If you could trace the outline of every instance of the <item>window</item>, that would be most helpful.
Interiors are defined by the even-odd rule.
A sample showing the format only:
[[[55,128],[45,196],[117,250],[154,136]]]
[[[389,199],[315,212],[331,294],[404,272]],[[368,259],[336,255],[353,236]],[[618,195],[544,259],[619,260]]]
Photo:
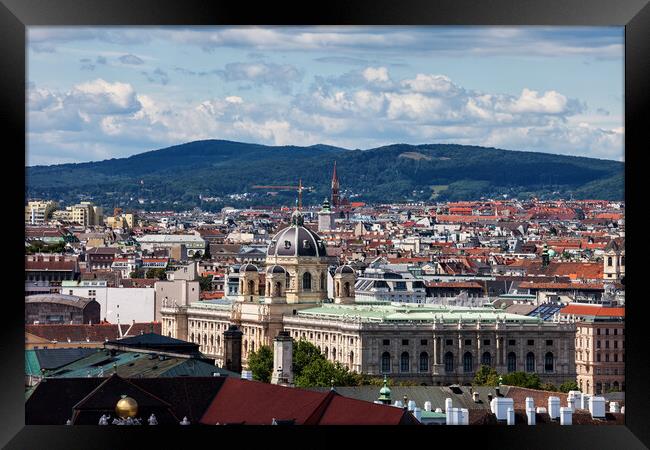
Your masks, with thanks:
[[[605,362],[609,362],[609,354],[605,354]]]
[[[463,356],[463,369],[465,373],[468,373],[473,371],[473,358],[471,353],[470,352],[466,352]]]
[[[306,291],[311,291],[311,275],[309,272],[305,272],[303,275],[303,290]]]
[[[391,367],[391,360],[390,355],[387,351],[382,354],[381,361],[381,369],[382,373],[390,373]],[[327,352],[327,347],[326,350]]]
[[[429,356],[427,352],[423,352],[420,354],[419,363],[419,368],[420,372],[428,372],[429,368]]]
[[[424,339],[421,340],[421,345],[426,345],[428,344],[428,340]]]
[[[487,346],[491,345],[491,343],[490,339],[484,339],[483,341],[483,345]]]
[[[614,336],[615,335],[617,335],[617,331],[619,330],[615,329],[613,331]]]
[[[607,259],[607,263],[608,267],[611,267],[612,265],[612,258],[610,255]]]
[[[553,340],[546,340],[546,345],[548,346],[552,346],[553,344]]]
[[[402,345],[409,345],[409,340],[407,339],[402,339]]]
[[[613,357],[614,355],[614,362],[618,362],[618,354],[614,354]]]
[[[534,340],[529,340],[531,339],[527,340],[527,345],[530,346],[534,345]]]
[[[613,346],[615,349],[618,348],[618,341],[613,341]]]
[[[445,371],[448,372],[453,372],[454,368],[454,360],[453,353],[451,352],[447,352],[444,357]]]
[[[390,345],[390,340],[388,339],[384,339],[383,341],[383,345]],[[327,340],[327,337],[326,338]]]
[[[526,357],[526,372],[534,372],[535,370],[535,357],[533,352],[529,352]]]
[[[508,345],[510,346],[514,346],[516,345],[516,341],[514,339],[510,339],[509,341],[508,339]]]
[[[447,339],[446,341],[446,345],[453,345],[453,340],[451,339]]]
[[[597,335],[600,335],[601,334],[601,330],[599,329],[597,329]]]
[[[400,372],[404,373],[410,371],[410,363],[409,356],[408,352],[404,352],[401,354],[400,361]]]
[[[516,370],[517,363],[516,362],[516,355],[514,352],[510,352],[507,356],[507,368],[508,372],[515,372]]]
[[[607,329],[609,328],[605,329],[605,335],[609,335],[609,329]]]
[[[599,339],[597,342],[597,348],[600,349],[601,347],[601,342]]]
[[[491,367],[491,354],[488,352],[484,352],[481,358],[481,364],[489,367],[490,365]]]
[[[601,362],[601,355],[599,352],[596,356],[596,360],[597,362]]]
[[[547,352],[545,356],[545,372],[553,372],[554,368],[554,357],[552,352]]]
[[[470,346],[471,344],[471,339],[465,339],[465,344],[466,346]]]
[[[605,342],[605,348],[609,349],[607,348],[609,348],[609,342],[607,339]]]

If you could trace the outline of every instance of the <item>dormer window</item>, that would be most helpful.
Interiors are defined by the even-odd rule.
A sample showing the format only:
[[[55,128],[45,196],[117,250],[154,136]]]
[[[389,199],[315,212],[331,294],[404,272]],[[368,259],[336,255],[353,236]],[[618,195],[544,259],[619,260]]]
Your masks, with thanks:
[[[287,240],[286,241],[285,239],[284,244],[285,249],[287,249],[291,248],[291,242]]]
[[[310,244],[309,244],[308,240],[303,240],[303,245],[305,249],[306,247],[306,249],[310,248]]]

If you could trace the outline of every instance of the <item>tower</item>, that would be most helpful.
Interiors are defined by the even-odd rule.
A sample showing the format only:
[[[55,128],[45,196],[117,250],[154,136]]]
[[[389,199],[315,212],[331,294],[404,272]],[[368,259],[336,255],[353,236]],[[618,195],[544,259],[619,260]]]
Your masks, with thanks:
[[[336,162],[334,162],[334,166],[332,179],[331,184],[331,196],[332,200],[331,202],[333,208],[338,208],[340,205],[339,182],[337,174],[336,166]]]
[[[335,225],[334,216],[331,210],[329,200],[325,199],[322,205],[322,209],[318,214],[318,231],[329,231],[335,229]]]
[[[249,262],[239,267],[239,284],[240,282],[238,301],[245,302],[258,302],[260,293],[259,290],[259,272],[257,267]]]
[[[241,361],[242,357],[241,353],[242,347],[242,340],[243,332],[238,329],[236,325],[230,325],[227,331],[224,332],[224,354],[225,368],[231,371],[240,373],[242,369]]]
[[[334,275],[334,302],[338,304],[353,304],[355,300],[354,285],[355,287],[355,276],[354,269],[348,265],[344,265],[337,268]]]
[[[292,347],[293,343],[292,339],[287,331],[280,331],[274,340],[273,365],[273,370],[271,383],[289,386],[293,385],[292,354]]]

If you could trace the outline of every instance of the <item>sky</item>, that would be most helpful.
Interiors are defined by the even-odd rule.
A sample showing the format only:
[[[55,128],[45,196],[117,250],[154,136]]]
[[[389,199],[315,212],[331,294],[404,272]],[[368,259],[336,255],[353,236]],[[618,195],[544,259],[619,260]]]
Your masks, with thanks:
[[[352,149],[367,149],[395,143],[421,144],[452,143],[581,156],[624,161],[624,27],[616,27],[339,26],[307,27],[40,27],[27,28],[27,166],[94,161],[122,157],[195,140],[222,139],[273,145],[300,145],[327,144]]]

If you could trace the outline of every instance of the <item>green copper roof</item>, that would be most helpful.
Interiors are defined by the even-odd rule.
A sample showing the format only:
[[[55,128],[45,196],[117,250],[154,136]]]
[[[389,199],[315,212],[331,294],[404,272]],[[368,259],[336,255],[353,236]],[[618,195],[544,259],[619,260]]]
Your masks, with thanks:
[[[444,323],[472,322],[480,321],[485,323],[494,322],[498,319],[511,323],[539,323],[543,322],[540,318],[508,313],[492,307],[463,307],[414,304],[415,305],[367,304],[358,303],[351,305],[345,305],[325,304],[314,308],[310,308],[298,311],[297,316],[330,316],[337,319],[356,318],[364,322],[386,322],[423,321],[427,322],[441,319]]]

